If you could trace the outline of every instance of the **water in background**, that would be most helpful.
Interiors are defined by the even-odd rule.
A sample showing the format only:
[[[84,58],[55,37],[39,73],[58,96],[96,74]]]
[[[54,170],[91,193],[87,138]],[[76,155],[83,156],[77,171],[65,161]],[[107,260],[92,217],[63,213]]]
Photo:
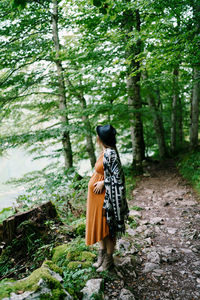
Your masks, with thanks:
[[[10,185],[4,184],[7,180],[13,177],[18,178],[22,177],[25,173],[36,170],[38,170],[46,166],[49,162],[49,160],[44,158],[34,161],[32,160],[33,156],[32,156],[24,150],[20,148],[8,149],[6,156],[0,157],[0,210],[6,207],[12,206],[16,201],[17,196],[25,192],[25,189],[22,187],[17,187]]]
[[[34,156],[31,155],[24,150],[20,148],[15,148],[13,149],[9,149],[6,156],[0,158],[0,210],[7,207],[13,206],[16,202],[16,198],[21,194],[25,193],[25,189],[22,187],[17,187],[10,185],[5,185],[4,182],[13,177],[18,178],[22,177],[25,173],[44,168],[46,165],[50,163],[50,159],[44,158],[37,160],[32,160]],[[87,175],[91,175],[93,171],[91,167],[89,159],[84,159],[79,162],[77,166],[77,170],[81,176]],[[124,154],[120,156],[123,164],[127,164],[127,163],[131,162],[132,156],[131,154]]]

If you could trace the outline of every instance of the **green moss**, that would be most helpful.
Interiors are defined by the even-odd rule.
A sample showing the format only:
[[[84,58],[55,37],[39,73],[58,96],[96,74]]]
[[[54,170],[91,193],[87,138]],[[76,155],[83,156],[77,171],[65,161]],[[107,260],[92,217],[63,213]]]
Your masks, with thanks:
[[[72,261],[68,263],[67,268],[70,270],[74,270],[78,268],[86,268],[90,267],[91,263],[91,262],[74,261],[73,261]]]
[[[80,253],[78,250],[71,250],[71,252],[69,248],[69,251],[66,256],[67,260],[71,261],[78,260]]]
[[[61,285],[59,281],[52,277],[49,271],[48,267],[44,262],[43,264],[40,268],[33,271],[31,275],[24,280],[17,281],[15,286],[17,289],[24,290],[37,290],[38,286],[37,284],[38,282],[41,278],[45,280],[49,285],[52,288],[57,287],[55,288],[61,287]]]
[[[67,247],[58,246],[60,247],[54,250],[54,258],[58,259],[59,265],[62,267],[64,276],[64,286],[67,291],[72,295],[73,295],[73,299],[81,299],[82,295],[81,290],[84,287],[87,280],[96,276],[93,269],[91,265],[93,261],[96,256],[94,253],[90,252],[90,248],[85,245],[85,239],[78,237],[69,243],[68,242]],[[58,255],[59,252],[60,258]]]
[[[87,251],[83,251],[80,255],[80,260],[82,261],[86,261],[93,262],[94,258],[95,260],[96,255],[93,253]]]
[[[64,265],[68,267],[66,268],[73,269],[80,267],[85,268],[86,268],[90,266],[96,256],[96,255],[88,251],[79,252],[78,250],[74,251],[69,251],[66,256],[67,260],[66,260]]]
[[[25,279],[14,282],[4,282],[0,284],[0,293],[2,297],[2,298],[7,297],[9,296],[11,292],[24,291],[37,291],[39,288],[38,283],[40,279],[43,279],[51,289],[53,294],[55,290],[56,295],[60,289],[60,295],[64,293],[63,288],[61,284],[58,280],[51,276],[49,269],[51,267],[52,270],[56,272],[61,270],[51,262],[49,261],[45,261],[41,267],[32,272],[32,274]],[[61,299],[59,298],[51,298],[54,299]]]
[[[96,255],[87,250],[89,250],[89,249],[82,240],[78,239],[71,241],[70,243],[59,246],[53,249],[53,254],[52,261],[57,264],[58,264],[62,267],[66,267],[71,269],[75,269],[75,264],[78,268],[79,264],[82,267],[86,268],[90,266],[96,256]]]
[[[53,254],[52,261],[56,263],[58,263],[61,258],[62,260],[63,256],[66,256],[69,250],[69,244],[64,244],[59,246],[58,246],[53,249]]]
[[[43,264],[43,265],[47,265],[50,269],[59,274],[62,276],[63,274],[63,270],[51,261],[50,260],[46,260]]]
[[[58,287],[58,289],[54,289],[52,292],[52,299],[55,300],[65,299],[66,298],[66,294],[62,289],[61,291]]]

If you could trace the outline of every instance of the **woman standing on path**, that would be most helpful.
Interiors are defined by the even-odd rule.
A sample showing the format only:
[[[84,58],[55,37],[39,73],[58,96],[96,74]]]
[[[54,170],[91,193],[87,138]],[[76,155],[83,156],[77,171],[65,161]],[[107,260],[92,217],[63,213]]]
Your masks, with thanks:
[[[125,232],[125,218],[127,218],[129,210],[126,199],[125,180],[118,152],[116,146],[116,131],[112,125],[96,126],[97,136],[97,143],[101,146],[102,151],[95,165],[95,170],[89,182],[88,187],[86,222],[86,245],[91,245],[99,241],[100,248],[97,262],[93,266],[98,268],[97,271],[100,272],[108,269],[114,265],[113,258],[113,254],[116,238],[121,236],[121,234]]]

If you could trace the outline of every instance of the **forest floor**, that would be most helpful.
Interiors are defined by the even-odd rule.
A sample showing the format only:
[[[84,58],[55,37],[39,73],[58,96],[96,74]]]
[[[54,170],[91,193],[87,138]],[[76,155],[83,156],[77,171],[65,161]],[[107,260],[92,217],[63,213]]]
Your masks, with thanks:
[[[109,281],[105,282],[105,299],[118,299],[121,289],[124,288],[131,290],[136,300],[170,300],[174,299],[179,300],[193,300],[200,299],[200,204],[198,196],[192,188],[181,176],[175,166],[175,161],[169,160],[164,163],[150,164],[147,168],[148,175],[142,177],[133,192],[133,199],[129,202],[130,214],[137,220],[137,224],[134,228],[129,225],[126,236],[119,240],[117,247],[118,252],[115,258],[117,277]],[[137,207],[143,208],[137,211]]]

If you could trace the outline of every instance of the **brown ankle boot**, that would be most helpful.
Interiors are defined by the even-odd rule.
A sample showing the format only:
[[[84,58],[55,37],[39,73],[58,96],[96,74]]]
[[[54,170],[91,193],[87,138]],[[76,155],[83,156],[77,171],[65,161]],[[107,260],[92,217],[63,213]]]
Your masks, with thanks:
[[[93,264],[93,267],[98,268],[102,265],[106,252],[106,249],[100,249],[98,253],[98,257],[97,262]]]
[[[113,254],[107,254],[106,252],[106,254],[103,261],[102,265],[97,269],[97,272],[101,272],[109,269],[114,266]]]

